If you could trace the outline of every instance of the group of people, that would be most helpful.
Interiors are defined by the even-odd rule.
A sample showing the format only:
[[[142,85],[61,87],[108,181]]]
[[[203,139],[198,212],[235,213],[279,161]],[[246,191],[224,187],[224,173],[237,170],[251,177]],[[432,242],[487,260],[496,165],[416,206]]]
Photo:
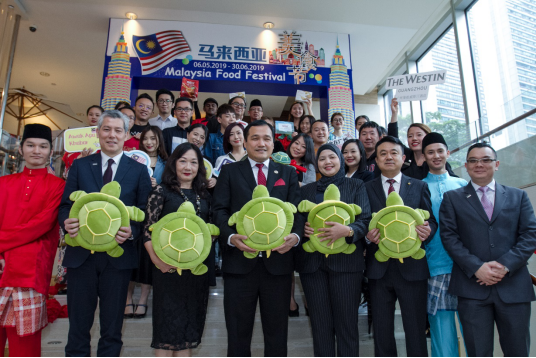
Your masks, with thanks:
[[[287,356],[288,312],[297,310],[292,283],[295,270],[300,274],[312,330],[315,356],[359,356],[358,308],[365,276],[368,280],[376,356],[396,356],[395,305],[399,301],[409,356],[427,356],[427,318],[430,323],[433,356],[458,356],[455,316],[459,317],[468,356],[493,356],[495,323],[505,356],[529,356],[530,303],[535,297],[526,263],[536,248],[536,219],[526,192],[496,183],[493,178],[500,165],[495,150],[486,143],[476,143],[467,150],[466,168],[472,182],[455,177],[447,162],[450,153],[443,137],[422,124],[412,124],[408,130],[408,148],[398,138],[396,98],[392,103],[393,115],[386,131],[363,116],[357,117],[358,137],[342,132],[344,118],[341,113],[331,116],[332,134],[327,123],[305,114],[303,104],[293,105],[289,117],[296,129],[292,137],[278,138],[269,118],[263,119],[262,104],[256,99],[250,103],[250,124],[242,124],[247,101],[239,96],[220,106],[213,98],[204,102],[205,117],[191,122],[196,103],[188,98],[175,99],[170,91],[159,90],[156,97],[159,115],[150,119],[155,104],[150,96],[142,93],[132,106],[120,102],[117,110],[105,111],[93,105],[88,111],[89,125],[96,125],[101,152],[85,151],[65,156],[68,171],[65,181],[47,171],[52,149],[50,128],[39,124],[26,125],[20,149],[26,164],[23,172],[0,178],[0,200],[7,204],[0,207],[0,343],[9,341],[10,355],[40,355],[40,331],[46,324],[46,299],[60,227],[72,237],[77,237],[80,225],[77,218],[69,218],[73,191],[98,192],[112,180],[121,184],[120,201],[145,211],[145,221],[120,228],[115,238],[125,252],[119,257],[67,245],[62,264],[67,268],[69,328],[66,356],[89,356],[94,313],[99,303],[100,335],[97,351],[98,356],[119,356],[122,347],[121,332],[124,317],[145,316],[149,291],[153,286],[153,347],[157,356],[186,356],[201,343],[216,253],[207,258],[208,274],[195,275],[164,263],[152,249],[150,226],[189,201],[200,218],[219,227],[220,235],[212,240],[220,246],[224,288],[224,311],[228,340],[228,356],[250,356],[256,309],[259,304],[263,331],[265,356]],[[250,200],[255,186],[266,185],[270,196],[298,206],[302,199],[321,204],[329,184],[338,186],[341,201],[361,207],[362,211],[349,226],[331,222],[317,236],[330,244],[340,239],[358,248],[351,254],[306,253],[302,246],[314,233],[305,213],[296,213],[290,234],[268,255],[261,252],[254,258],[246,258],[243,252],[255,252],[227,221]],[[379,229],[368,230],[372,215],[386,206],[386,198],[396,191],[408,207],[429,211],[430,218],[415,228],[427,258],[379,261],[375,257],[380,237]],[[147,167],[123,154],[132,147],[149,153],[153,174],[151,179]],[[282,147],[293,161],[289,166],[270,159],[276,147]],[[221,169],[217,178],[207,178],[204,162],[206,158]],[[132,282],[143,283],[139,305],[132,304]]]

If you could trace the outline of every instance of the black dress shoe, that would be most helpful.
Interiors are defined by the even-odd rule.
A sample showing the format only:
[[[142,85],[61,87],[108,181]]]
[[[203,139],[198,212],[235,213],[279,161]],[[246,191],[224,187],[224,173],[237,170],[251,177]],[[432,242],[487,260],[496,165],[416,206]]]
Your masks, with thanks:
[[[294,310],[289,310],[289,317],[299,317],[299,305],[296,303],[297,308]]]
[[[124,318],[133,318],[134,316],[134,312],[132,313],[126,314],[126,313],[124,314]],[[136,305],[132,304],[126,304],[126,307],[124,308],[131,306],[133,307],[133,312],[135,308],[134,306]]]
[[[136,318],[140,319],[145,317],[147,312],[147,304],[138,304],[136,308],[136,311],[138,307],[144,307],[145,309],[144,313],[142,314],[140,314],[134,313],[133,317]]]
[[[216,277],[220,277],[222,276],[222,272],[220,267],[217,264],[215,267],[215,275]]]

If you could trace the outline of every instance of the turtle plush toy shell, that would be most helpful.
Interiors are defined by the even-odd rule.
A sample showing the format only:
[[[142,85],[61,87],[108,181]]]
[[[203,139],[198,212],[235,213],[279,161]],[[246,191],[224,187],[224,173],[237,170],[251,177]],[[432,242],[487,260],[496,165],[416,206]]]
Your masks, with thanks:
[[[415,259],[422,259],[425,255],[425,251],[421,247],[421,242],[415,229],[416,226],[421,225],[431,216],[428,211],[420,209],[414,209],[404,205],[403,201],[398,193],[393,192],[387,196],[386,204],[387,206],[378,212],[372,214],[372,219],[369,225],[369,230],[377,228],[380,233],[380,239],[375,257],[379,262],[384,262],[391,258],[398,259],[402,264],[404,258],[411,257]]]
[[[259,185],[253,190],[252,199],[244,205],[240,211],[233,214],[228,221],[229,226],[236,225],[238,234],[247,236],[248,239],[243,241],[247,246],[258,251],[254,253],[244,252],[244,256],[248,258],[253,258],[257,256],[259,251],[266,251],[266,256],[269,257],[272,249],[281,245],[284,241],[284,237],[290,234],[294,221],[294,214],[297,210],[293,204],[269,196],[268,190],[264,185]]]
[[[79,221],[79,232],[75,237],[71,238],[69,234],[65,234],[65,242],[72,247],[80,246],[93,252],[106,252],[113,257],[118,257],[122,255],[124,251],[115,239],[115,237],[120,227],[126,227],[130,226],[130,220],[141,222],[145,217],[144,212],[135,206],[126,207],[119,198],[121,190],[120,183],[113,181],[102,187],[101,191],[96,193],[87,193],[83,191],[75,191],[68,197],[74,202],[70,211],[69,218],[77,218]]]
[[[336,222],[344,225],[348,225],[355,222],[355,217],[360,214],[362,210],[358,205],[345,203],[340,200],[340,191],[336,185],[330,184],[327,188],[324,194],[324,201],[318,204],[305,200],[299,203],[298,210],[301,212],[309,212],[308,221],[315,232],[308,241],[303,244],[303,249],[307,252],[311,253],[317,251],[326,255],[339,253],[350,254],[356,250],[355,244],[349,244],[343,239],[336,240],[333,244],[328,246],[330,240],[320,241],[318,229],[328,227],[325,222]]]
[[[219,236],[219,229],[214,225],[205,223],[201,218],[196,215],[195,208],[191,202],[184,202],[175,213],[171,213],[163,217],[156,223],[150,226],[149,231],[152,232],[151,238],[153,248],[157,256],[164,262],[174,267],[177,267],[177,272],[181,275],[183,270],[190,270],[195,275],[201,275],[207,272],[208,268],[203,263],[210,253],[212,242],[212,236]]]

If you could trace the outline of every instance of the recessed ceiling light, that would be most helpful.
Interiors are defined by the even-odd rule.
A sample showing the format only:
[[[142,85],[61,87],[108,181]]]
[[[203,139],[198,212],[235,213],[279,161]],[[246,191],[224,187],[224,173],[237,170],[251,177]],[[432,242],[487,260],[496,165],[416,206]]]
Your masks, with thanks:
[[[269,29],[273,28],[275,26],[273,22],[265,22],[263,25],[264,28]]]
[[[137,14],[136,14],[132,12],[128,12],[125,14],[126,18],[127,18],[131,20],[136,20],[138,18]]]
[[[49,73],[45,72],[40,72],[40,75],[45,77],[49,77],[51,75]]]

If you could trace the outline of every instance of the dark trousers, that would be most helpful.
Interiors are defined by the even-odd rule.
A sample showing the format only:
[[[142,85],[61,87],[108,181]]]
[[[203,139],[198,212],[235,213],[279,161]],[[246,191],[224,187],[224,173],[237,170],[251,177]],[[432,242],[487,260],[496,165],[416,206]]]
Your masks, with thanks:
[[[228,356],[251,356],[251,342],[257,304],[259,301],[265,348],[263,356],[287,356],[288,316],[290,302],[291,274],[279,275],[272,275],[267,271],[262,259],[259,259],[255,267],[250,273],[242,275],[225,273],[224,278],[224,308],[228,340]]]
[[[335,272],[331,270],[323,263],[315,273],[301,273],[300,277],[308,306],[313,335],[314,355],[325,357],[350,357],[359,356],[358,308],[360,300],[363,272]]]
[[[427,356],[426,326],[427,312],[427,280],[409,281],[403,278],[396,265],[390,264],[382,279],[369,279],[375,350],[375,356],[397,356],[397,350],[394,332],[395,305],[398,298],[400,306],[405,334],[407,356]]]
[[[69,323],[68,342],[65,349],[66,356],[90,356],[91,352],[90,342],[91,338],[90,334],[98,301],[100,312],[100,337],[97,350],[97,356],[119,356],[122,348],[121,332],[123,323],[123,317],[128,287],[131,276],[131,269],[119,270],[110,264],[106,253],[97,252],[89,256],[87,260],[78,268],[69,268],[69,281],[67,293]]]
[[[499,336],[499,340],[504,356],[521,356],[528,357],[530,348],[530,332],[529,328],[531,311],[531,306],[530,302],[506,304],[500,298],[494,285],[488,298],[484,300],[477,300],[458,297],[458,310],[468,356],[493,356],[494,340],[494,323],[496,323]]]

